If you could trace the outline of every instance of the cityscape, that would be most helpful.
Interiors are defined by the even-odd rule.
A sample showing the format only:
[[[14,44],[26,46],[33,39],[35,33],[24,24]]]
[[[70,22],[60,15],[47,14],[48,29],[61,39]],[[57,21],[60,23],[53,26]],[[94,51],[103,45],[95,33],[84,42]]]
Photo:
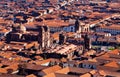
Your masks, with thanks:
[[[0,0],[0,77],[120,77],[120,0]]]

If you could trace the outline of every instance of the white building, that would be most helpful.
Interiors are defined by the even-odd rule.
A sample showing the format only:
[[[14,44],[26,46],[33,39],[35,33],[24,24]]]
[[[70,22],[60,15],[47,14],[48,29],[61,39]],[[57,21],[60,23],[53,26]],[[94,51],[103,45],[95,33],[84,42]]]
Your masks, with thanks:
[[[113,25],[111,26],[104,26],[97,28],[96,27],[96,32],[102,32],[109,33],[113,35],[117,35],[120,34],[120,26]]]

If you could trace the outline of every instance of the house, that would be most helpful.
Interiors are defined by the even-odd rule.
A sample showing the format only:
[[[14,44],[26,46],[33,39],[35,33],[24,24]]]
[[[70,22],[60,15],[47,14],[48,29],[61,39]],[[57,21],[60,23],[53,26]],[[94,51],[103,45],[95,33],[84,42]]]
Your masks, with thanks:
[[[12,65],[9,65],[9,66],[4,69],[6,69],[8,73],[14,74],[18,73],[18,64],[16,63]],[[9,71],[10,70],[12,71]]]
[[[79,52],[78,53],[80,52],[80,54],[83,48],[81,47],[83,46],[79,46],[72,44],[65,44],[61,46],[57,46],[53,49],[50,49],[50,50],[46,52],[51,53],[55,53],[57,58],[57,54],[60,55],[66,56],[68,59],[72,59],[72,57],[73,57],[75,52]],[[77,51],[77,50],[81,50],[81,51]]]
[[[96,32],[104,32],[112,34],[112,35],[116,35],[120,34],[120,27],[117,25],[112,25],[108,27],[106,26],[102,26],[98,28],[96,28]]]
[[[120,75],[120,73],[118,72],[108,71],[110,70],[106,71],[108,70],[100,70],[100,73],[103,75],[107,77],[107,76],[110,77],[110,76],[113,77],[119,77]],[[101,73],[101,71],[102,71],[102,72]],[[105,73],[102,73],[103,72]]]
[[[17,73],[21,74],[21,73],[25,74],[23,73],[32,74],[38,75],[38,72],[41,71],[43,70],[41,69],[49,68],[44,66],[32,64],[31,63],[27,63],[25,64],[19,64],[19,72]],[[25,72],[22,71],[25,70]]]
[[[67,67],[65,68],[64,68],[60,70],[59,69],[56,73],[55,71],[55,76],[58,77],[62,76],[65,77],[91,77],[90,71],[91,72],[94,70],[90,69],[86,69],[73,67]],[[94,73],[93,72],[93,74],[94,74]]]
[[[0,29],[0,38],[5,37],[10,31],[6,29]]]
[[[118,68],[120,68],[120,64],[114,61],[113,61],[111,62],[110,62],[104,65],[105,66],[113,67]]]
[[[24,77],[26,76],[22,76],[13,74],[0,74],[0,77]]]
[[[44,69],[37,74],[40,76],[45,76],[55,72],[62,69],[60,66],[56,65],[55,66],[49,67],[45,69]]]
[[[80,63],[79,66],[79,67],[83,68],[92,69],[97,69],[97,67],[102,63],[96,62],[88,61],[84,61]]]
[[[62,67],[75,67],[79,68],[79,63],[81,63],[81,61],[77,62],[78,61],[69,61],[61,63],[63,64]]]

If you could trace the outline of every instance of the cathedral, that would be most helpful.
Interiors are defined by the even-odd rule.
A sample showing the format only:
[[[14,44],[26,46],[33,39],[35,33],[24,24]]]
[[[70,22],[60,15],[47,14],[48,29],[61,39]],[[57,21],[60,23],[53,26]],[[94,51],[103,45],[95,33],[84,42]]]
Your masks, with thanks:
[[[76,33],[89,32],[89,27],[90,29],[89,24],[86,24],[82,22],[81,22],[77,19],[75,22],[75,31]]]
[[[49,27],[45,26],[37,26],[39,27],[35,30],[37,31],[27,31],[26,27],[24,25],[20,24],[20,25],[15,26],[17,27],[13,26],[12,27],[12,31],[7,34],[6,37],[6,43],[10,43],[11,41],[22,42],[30,42],[37,41],[39,45],[39,47],[41,50],[44,49],[49,48],[52,43],[51,44],[50,32]]]
[[[89,50],[91,47],[91,41],[88,35],[89,27],[88,23],[87,25],[86,25],[82,23],[77,19],[75,23],[75,38],[83,38],[84,40],[84,50],[87,50],[85,49]]]

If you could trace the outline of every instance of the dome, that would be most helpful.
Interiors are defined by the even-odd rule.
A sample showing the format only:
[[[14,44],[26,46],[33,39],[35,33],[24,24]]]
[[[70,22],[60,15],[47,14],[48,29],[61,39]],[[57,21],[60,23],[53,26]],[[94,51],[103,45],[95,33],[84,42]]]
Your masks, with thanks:
[[[21,25],[17,27],[17,31],[20,32],[25,33],[26,31],[26,27],[22,25]]]

